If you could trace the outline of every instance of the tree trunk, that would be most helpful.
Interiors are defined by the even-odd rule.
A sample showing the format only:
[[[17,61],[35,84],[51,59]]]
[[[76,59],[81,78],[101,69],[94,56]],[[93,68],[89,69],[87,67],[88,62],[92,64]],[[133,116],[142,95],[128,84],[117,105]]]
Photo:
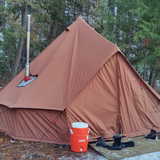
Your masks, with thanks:
[[[4,17],[4,15],[0,15],[0,27],[5,28],[6,20]],[[0,3],[1,6],[5,6],[5,0],[1,0]]]
[[[115,39],[116,39],[116,43],[115,43],[118,47],[119,45],[119,33],[120,23],[120,19],[119,17],[116,21],[116,32],[115,30],[116,34]],[[117,16],[119,13],[119,6],[117,4]]]
[[[154,82],[154,88],[153,86],[154,90],[158,91],[157,90],[157,81],[155,77]]]
[[[158,58],[156,58],[155,62],[154,60],[154,65],[151,77],[151,81],[150,85],[153,89],[154,88],[154,84],[155,80],[156,76],[155,78],[156,74],[156,70],[158,65]]]
[[[24,43],[25,41],[25,37],[21,36],[19,40],[19,42],[16,56],[14,65],[13,69],[12,78],[14,78],[17,74],[18,73],[18,69],[20,61],[23,48]],[[24,30],[26,29],[27,19],[27,5],[25,2],[21,9],[22,21],[22,26]]]
[[[54,40],[56,39],[57,33],[56,35],[58,27],[58,22],[56,21],[54,21],[52,26],[51,27],[50,39],[50,43]]]
[[[143,74],[143,78],[146,82],[146,62],[144,60],[144,70]]]
[[[74,2],[74,6],[73,10],[74,8],[73,12],[74,22],[76,19],[76,11],[75,0]]]
[[[26,47],[27,43],[26,45],[27,39],[28,38],[25,38],[22,51],[21,57],[20,68],[19,66],[20,70],[21,70],[25,68],[26,58],[27,53],[25,52],[27,52]],[[31,52],[31,51],[30,50],[30,52]]]

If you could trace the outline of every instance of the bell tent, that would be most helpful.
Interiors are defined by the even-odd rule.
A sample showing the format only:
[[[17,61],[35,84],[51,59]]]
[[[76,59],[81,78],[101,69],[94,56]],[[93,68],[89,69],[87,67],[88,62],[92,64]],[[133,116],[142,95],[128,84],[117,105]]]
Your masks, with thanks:
[[[139,75],[134,69],[117,46],[104,38],[100,35],[91,27],[79,17],[74,23],[70,26],[40,54],[30,63],[30,74],[39,74],[36,79],[24,87],[17,87],[24,78],[24,70],[19,73],[0,93],[0,129],[2,132],[5,127],[5,132],[11,137],[15,139],[34,141],[39,141],[49,127],[53,124],[51,128],[43,138],[42,142],[50,142],[60,144],[70,144],[70,127],[73,122],[84,122],[88,123],[90,128],[89,141],[96,141],[98,137],[102,136],[106,139],[111,139],[113,135],[121,130],[124,136],[133,137],[148,134],[152,128],[160,133],[160,95],[153,90]]]

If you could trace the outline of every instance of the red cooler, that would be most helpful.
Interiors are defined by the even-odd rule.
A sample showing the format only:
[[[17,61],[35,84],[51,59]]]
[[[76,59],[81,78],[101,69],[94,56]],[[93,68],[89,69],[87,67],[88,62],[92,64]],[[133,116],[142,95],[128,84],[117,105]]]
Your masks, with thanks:
[[[75,152],[86,152],[87,150],[88,144],[89,134],[88,136],[89,132],[88,124],[83,122],[74,122],[74,124],[73,122],[70,130],[71,134],[71,150]]]

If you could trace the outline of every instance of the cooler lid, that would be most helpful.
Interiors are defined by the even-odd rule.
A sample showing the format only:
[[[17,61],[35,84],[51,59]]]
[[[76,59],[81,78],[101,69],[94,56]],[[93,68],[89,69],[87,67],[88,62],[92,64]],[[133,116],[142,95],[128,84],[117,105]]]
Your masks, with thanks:
[[[87,128],[88,126],[88,124],[83,122],[74,122],[73,124],[72,122],[72,127],[75,128]]]

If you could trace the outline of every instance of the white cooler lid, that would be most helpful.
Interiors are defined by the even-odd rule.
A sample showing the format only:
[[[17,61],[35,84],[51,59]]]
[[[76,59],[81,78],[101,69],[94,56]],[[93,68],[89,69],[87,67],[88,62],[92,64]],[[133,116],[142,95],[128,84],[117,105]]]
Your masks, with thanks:
[[[72,127],[75,128],[87,128],[88,126],[88,124],[83,122],[74,122],[73,124],[72,122]]]

